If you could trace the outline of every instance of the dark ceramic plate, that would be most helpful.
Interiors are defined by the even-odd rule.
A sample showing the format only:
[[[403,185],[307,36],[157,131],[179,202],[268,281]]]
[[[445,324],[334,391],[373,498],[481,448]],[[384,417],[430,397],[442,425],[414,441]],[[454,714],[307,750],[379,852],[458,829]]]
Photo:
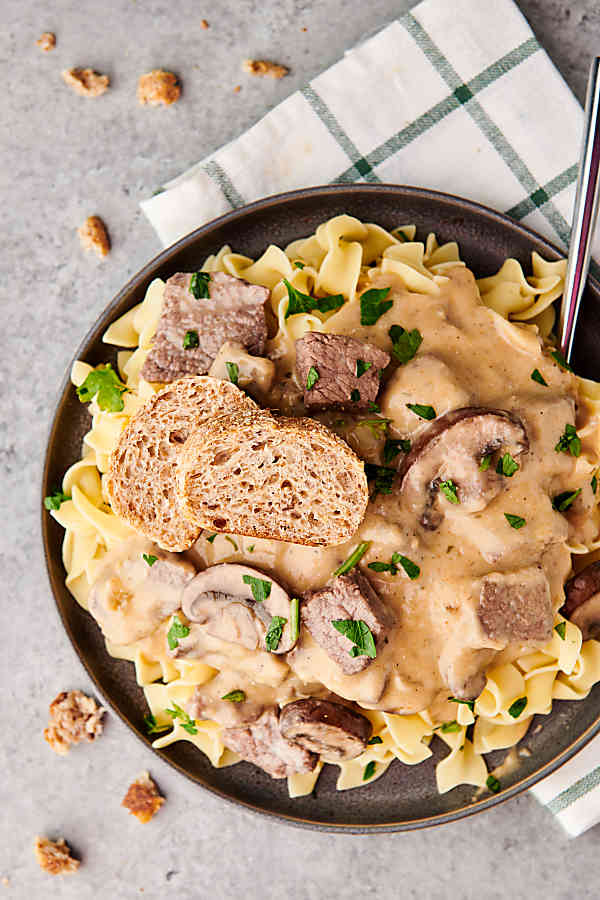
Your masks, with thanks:
[[[198,268],[205,257],[227,243],[241,253],[257,258],[270,242],[284,247],[289,241],[312,233],[321,221],[344,212],[391,229],[401,223],[416,223],[419,239],[434,229],[440,242],[457,239],[465,263],[480,277],[494,273],[509,255],[518,259],[528,273],[533,249],[552,261],[562,254],[543,238],[488,208],[445,194],[403,186],[357,185],[316,188],[275,196],[230,213],[201,228],[159,255],[122,289],[81,344],[75,356],[96,366],[114,354],[100,339],[108,324],[141,300],[152,279]],[[561,765],[600,731],[600,684],[584,702],[557,702],[551,715],[540,719],[543,729],[525,740],[532,756],[520,761],[518,769],[503,778],[501,793],[474,800],[474,789],[465,785],[440,796],[436,791],[434,766],[447,751],[435,740],[433,758],[412,768],[395,761],[382,778],[366,788],[337,793],[335,789],[337,767],[326,766],[312,795],[292,800],[288,797],[286,781],[275,781],[247,763],[219,770],[212,767],[203,754],[184,741],[157,753],[186,776],[220,796],[254,810],[302,826],[348,832],[397,831],[444,823],[479,811],[521,792]],[[145,706],[142,690],[136,685],[133,664],[108,657],[98,626],[65,589],[61,555],[62,529],[46,512],[41,520],[48,571],[57,606],[71,641],[101,695],[143,741],[147,742],[143,721]],[[41,496],[50,493],[60,481],[64,472],[79,456],[82,436],[89,427],[89,418],[66,377],[49,436]],[[580,374],[600,379],[600,285],[589,281],[575,347],[575,369]],[[491,755],[492,765],[501,762],[503,752]]]

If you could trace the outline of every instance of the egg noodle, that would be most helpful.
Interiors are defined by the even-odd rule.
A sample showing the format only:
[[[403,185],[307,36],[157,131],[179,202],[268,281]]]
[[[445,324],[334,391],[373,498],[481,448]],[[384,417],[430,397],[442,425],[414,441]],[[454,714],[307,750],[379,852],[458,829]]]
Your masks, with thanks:
[[[534,714],[549,715],[554,700],[582,700],[600,678],[600,642],[584,641],[578,627],[556,614],[554,625],[564,624],[543,649],[527,649],[513,661],[488,668],[485,688],[476,701],[457,703],[454,723],[440,722],[427,710],[411,715],[395,715],[372,709],[363,710],[380,742],[369,745],[359,757],[340,764],[338,790],[362,786],[383,775],[394,758],[409,766],[419,764],[432,755],[431,743],[434,736],[446,744],[449,752],[436,766],[437,788],[442,793],[464,783],[484,787],[489,775],[484,756],[490,751],[512,747],[526,735]],[[272,245],[256,261],[224,247],[204,262],[204,271],[222,271],[271,289],[270,305],[279,327],[268,343],[266,355],[273,359],[287,356],[295,340],[310,331],[326,331],[331,313],[302,313],[285,318],[288,296],[283,279],[305,294],[341,294],[352,304],[362,283],[378,272],[397,276],[412,294],[438,295],[450,269],[463,265],[456,242],[439,245],[433,233],[422,243],[415,240],[416,227],[408,225],[389,231],[342,214],[322,224],[311,237],[294,241],[284,250]],[[127,388],[120,413],[101,410],[95,397],[88,406],[93,422],[83,440],[82,458],[66,471],[61,489],[68,496],[52,514],[65,530],[62,553],[68,589],[83,608],[107,551],[135,536],[131,528],[110,510],[104,483],[112,450],[129,419],[162,385],[150,384],[139,377],[160,317],[164,282],[157,278],[149,285],[144,300],[109,326],[102,340],[120,348],[117,357],[119,375]],[[165,712],[174,704],[184,707],[196,688],[213,678],[217,669],[201,661],[168,657],[162,624],[162,640],[147,638],[125,646],[106,645],[111,656],[132,661],[158,728],[170,727],[152,743],[158,749],[180,740],[192,741],[218,768],[240,760],[221,740],[222,725],[199,719],[192,734]],[[532,253],[532,276],[526,277],[518,261],[509,258],[495,275],[477,281],[483,302],[498,315],[497,325],[513,344],[524,350],[531,340],[548,339],[554,323],[553,301],[560,296],[564,283],[566,261],[549,262]],[[210,545],[210,564],[233,560],[253,564],[246,537],[218,535]],[[579,435],[599,448],[597,420],[600,409],[600,385],[578,378],[579,391],[590,407],[589,425]],[[311,793],[322,767],[320,763],[313,772],[287,778],[291,797]],[[569,545],[577,569],[599,556],[600,539]],[[71,381],[80,386],[93,368],[79,360],[72,366]],[[576,465],[593,472],[597,460],[583,452]],[[270,676],[275,681],[288,666],[277,657]],[[515,714],[515,701],[521,701],[522,711]]]

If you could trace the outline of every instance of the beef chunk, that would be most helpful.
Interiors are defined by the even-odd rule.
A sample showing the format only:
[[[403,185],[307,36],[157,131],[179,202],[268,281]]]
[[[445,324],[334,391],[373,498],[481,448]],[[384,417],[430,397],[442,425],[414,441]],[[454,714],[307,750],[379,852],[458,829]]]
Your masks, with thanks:
[[[207,286],[209,297],[196,299],[190,288],[193,276],[189,273],[177,273],[166,282],[162,310],[153,347],[144,364],[141,374],[147,381],[167,383],[187,375],[206,374],[224,341],[238,341],[253,355],[262,356],[267,335],[264,305],[270,293],[267,288],[250,284],[240,279],[221,272],[210,273]]]
[[[245,726],[224,729],[222,736],[224,745],[239,754],[243,759],[260,767],[274,778],[283,778],[295,773],[310,772],[315,768],[318,759],[317,755],[284,738],[279,729],[278,711],[273,707],[266,710],[257,721]]]
[[[486,635],[493,640],[513,642],[526,641],[549,641],[552,634],[553,613],[548,581],[543,571],[537,566],[510,573],[492,573],[482,578],[478,612],[480,621]]]
[[[310,410],[333,408],[352,410],[363,410],[376,400],[380,385],[380,373],[391,360],[386,352],[371,344],[347,336],[312,332],[296,341],[296,372],[298,380],[304,390],[304,405]],[[309,389],[315,374],[309,379],[311,367],[315,370],[319,377]]]
[[[363,620],[371,631],[377,647],[381,644],[391,623],[391,619],[381,600],[366,577],[357,572],[337,577],[323,588],[304,594],[301,609],[302,620],[314,639],[340,667],[345,674],[353,674],[363,670],[371,663],[371,658],[365,655],[353,657],[349,654],[353,644],[351,640],[336,630],[332,624],[333,620]]]

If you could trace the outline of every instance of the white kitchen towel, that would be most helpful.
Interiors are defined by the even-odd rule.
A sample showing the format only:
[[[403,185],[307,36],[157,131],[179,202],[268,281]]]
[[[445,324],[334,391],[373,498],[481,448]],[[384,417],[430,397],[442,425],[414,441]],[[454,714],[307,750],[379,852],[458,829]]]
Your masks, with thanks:
[[[484,203],[539,231],[564,248],[568,242],[583,119],[580,106],[538,42],[512,0],[427,0],[347,53],[345,57],[281,103],[253,127],[166,185],[164,190],[141,204],[165,247],[225,211],[278,192],[327,183],[379,182],[417,185],[453,193]],[[600,820],[600,737],[533,791],[540,801],[548,805],[569,833],[576,835]]]

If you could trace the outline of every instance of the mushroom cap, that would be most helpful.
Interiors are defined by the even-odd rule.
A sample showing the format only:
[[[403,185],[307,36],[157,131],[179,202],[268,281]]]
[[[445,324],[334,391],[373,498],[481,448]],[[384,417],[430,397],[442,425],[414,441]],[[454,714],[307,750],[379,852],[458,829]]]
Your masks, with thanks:
[[[565,602],[560,612],[581,629],[584,640],[598,636],[600,632],[600,560],[586,567],[566,582],[565,587]]]
[[[291,607],[289,595],[277,582],[260,570],[245,565],[224,563],[212,566],[199,573],[187,586],[182,596],[182,610],[188,619],[205,626],[208,633],[223,640],[240,644],[251,650],[266,649],[265,638],[273,617],[278,616],[285,619],[279,644],[272,652],[279,654],[288,652],[294,645],[291,635]],[[257,582],[268,583],[264,591],[266,595],[260,602],[255,599],[253,588]]]
[[[483,509],[500,491],[503,485],[502,476],[497,474],[493,462],[482,472],[480,465],[483,457],[497,453],[501,449],[516,458],[528,450],[529,443],[525,427],[519,418],[509,411],[482,407],[466,407],[453,410],[438,418],[414,443],[399,469],[398,478],[403,497],[419,518],[421,525],[428,530],[436,530],[444,516],[436,504],[440,482],[451,479],[456,486],[461,511],[471,513]]]
[[[288,704],[281,710],[279,722],[280,730],[284,737],[319,755],[323,761],[337,763],[357,757],[364,751],[371,736],[372,730],[371,722],[364,716],[349,707],[332,701],[311,698],[298,700]]]

